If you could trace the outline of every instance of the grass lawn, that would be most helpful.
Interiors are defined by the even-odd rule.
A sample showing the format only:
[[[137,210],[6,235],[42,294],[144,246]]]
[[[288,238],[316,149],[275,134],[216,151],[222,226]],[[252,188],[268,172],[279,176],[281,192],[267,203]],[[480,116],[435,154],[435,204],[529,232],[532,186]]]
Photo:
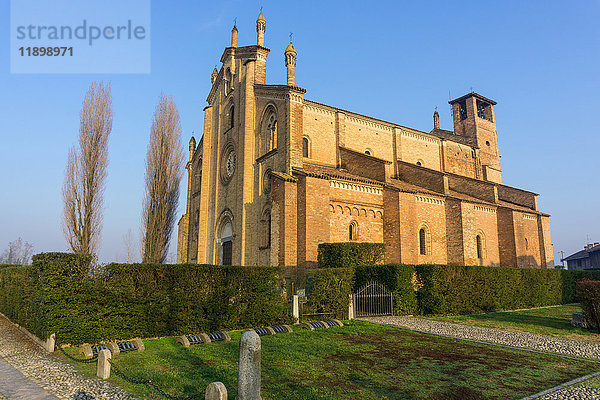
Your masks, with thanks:
[[[570,323],[573,312],[581,312],[581,307],[577,304],[555,306],[517,311],[495,312],[484,314],[436,317],[437,316],[429,316],[424,318],[435,320],[469,325],[502,329],[560,337],[569,339],[582,340],[593,342],[600,342],[600,334],[596,331],[589,330],[573,327]]]
[[[262,399],[517,399],[550,388],[578,377],[600,370],[600,366],[596,364],[442,338],[356,321],[346,321],[344,327],[309,331],[295,327],[295,333],[262,337]],[[147,350],[141,353],[124,353],[114,357],[115,364],[133,378],[150,379],[173,395],[192,394],[204,389],[211,381],[221,381],[226,385],[230,399],[235,399],[237,382],[237,361],[241,331],[231,332],[232,342],[192,346],[186,349],[170,338],[143,341]],[[110,380],[130,392],[153,398],[144,386],[129,384],[112,373]],[[75,364],[90,376],[95,373],[95,364]]]

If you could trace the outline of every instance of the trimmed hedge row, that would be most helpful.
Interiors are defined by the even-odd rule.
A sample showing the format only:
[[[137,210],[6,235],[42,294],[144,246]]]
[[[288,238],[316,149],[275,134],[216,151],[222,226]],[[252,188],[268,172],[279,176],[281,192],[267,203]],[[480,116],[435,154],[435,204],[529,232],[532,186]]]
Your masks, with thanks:
[[[103,276],[93,277],[88,275],[90,258],[62,253],[47,253],[34,256],[34,265],[30,267],[7,268],[0,270],[0,311],[43,339],[53,332],[61,342],[76,344],[135,337],[155,337],[202,331],[251,327],[289,321],[287,314],[287,303],[281,292],[281,270],[277,267],[242,267],[198,265],[109,264]]]
[[[600,271],[571,271],[552,269],[524,269],[470,266],[422,265],[384,264],[386,265],[364,265],[344,270],[345,281],[353,281],[352,290],[356,291],[370,281],[380,282],[394,293],[395,301],[395,313],[400,314],[437,314],[452,315],[478,313],[572,303],[577,302],[576,283],[583,279],[600,280]],[[347,312],[348,303],[334,300],[347,298],[349,291],[345,288],[334,294],[335,286],[330,282],[340,277],[334,277],[315,279],[312,284],[311,293],[318,293],[316,297],[322,309],[339,315]],[[348,270],[354,270],[352,278],[348,276]],[[327,295],[333,300],[327,301]],[[332,271],[328,275],[336,273]]]
[[[318,268],[344,268],[355,267],[361,265],[371,265],[383,262],[385,253],[385,247],[383,243],[351,242],[345,242],[341,243],[322,243],[318,245]]]
[[[577,301],[575,286],[577,281],[586,278],[600,277],[599,271],[570,271],[551,269],[526,269],[491,267],[430,265],[420,265],[416,267],[417,281],[421,286],[417,293],[420,314],[467,314],[572,303]]]
[[[7,317],[18,324],[26,327],[34,333],[40,335],[41,329],[41,324],[38,318],[39,312],[38,294],[35,290],[36,285],[39,278],[39,273],[38,269],[30,265],[25,266],[19,266],[0,268],[0,311]]]
[[[337,318],[347,318],[347,314],[354,281],[354,268],[323,268],[310,270],[307,275],[307,283],[306,292],[309,303],[306,312],[323,313],[330,313]]]

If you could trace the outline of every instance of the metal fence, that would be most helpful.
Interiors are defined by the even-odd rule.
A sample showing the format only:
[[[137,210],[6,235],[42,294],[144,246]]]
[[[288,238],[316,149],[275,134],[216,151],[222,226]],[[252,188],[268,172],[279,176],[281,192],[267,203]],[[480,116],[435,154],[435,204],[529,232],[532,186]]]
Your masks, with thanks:
[[[393,293],[382,284],[377,282],[369,282],[352,295],[355,317],[375,316],[384,315],[394,315],[394,302]]]

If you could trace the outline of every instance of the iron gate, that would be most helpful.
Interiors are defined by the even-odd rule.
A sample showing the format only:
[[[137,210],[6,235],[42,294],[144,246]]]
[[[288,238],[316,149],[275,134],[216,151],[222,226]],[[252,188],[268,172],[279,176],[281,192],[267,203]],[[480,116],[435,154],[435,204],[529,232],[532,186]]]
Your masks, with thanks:
[[[355,317],[387,315],[393,315],[394,306],[393,293],[382,284],[377,282],[369,282],[352,295],[352,297]]]

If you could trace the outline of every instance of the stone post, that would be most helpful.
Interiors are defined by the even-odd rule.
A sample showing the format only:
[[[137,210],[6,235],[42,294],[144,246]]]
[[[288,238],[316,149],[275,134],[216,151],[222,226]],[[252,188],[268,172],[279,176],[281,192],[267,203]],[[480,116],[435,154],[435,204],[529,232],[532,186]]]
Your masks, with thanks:
[[[224,384],[220,382],[211,382],[207,387],[205,393],[205,400],[227,400],[227,390]]]
[[[242,334],[240,341],[240,347],[238,371],[238,394],[235,400],[261,400],[260,392],[261,380],[261,340],[259,335],[254,331],[247,331]]]
[[[55,348],[55,335],[54,333],[50,335],[50,337],[46,340],[45,344],[45,348],[48,352],[53,353]]]
[[[107,379],[110,377],[111,361],[110,363],[111,357],[111,352],[107,349],[102,349],[98,355],[97,368],[97,377],[103,379]]]
[[[354,309],[353,300],[353,296],[351,293],[349,296],[349,302],[348,315],[348,319],[350,320],[354,319]]]
[[[293,295],[293,302],[292,311],[292,315],[294,319],[294,323],[298,323],[299,321],[299,299],[298,295]]]

